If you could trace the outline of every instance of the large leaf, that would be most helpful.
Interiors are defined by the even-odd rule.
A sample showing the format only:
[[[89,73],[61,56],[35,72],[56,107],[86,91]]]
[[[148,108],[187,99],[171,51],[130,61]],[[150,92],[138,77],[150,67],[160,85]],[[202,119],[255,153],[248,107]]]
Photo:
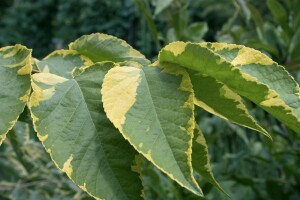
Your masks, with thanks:
[[[211,77],[204,75],[193,70],[188,70],[193,86],[195,94],[195,98],[194,103],[209,112],[229,121],[233,122],[246,127],[260,132],[271,138],[267,131],[257,124],[254,118],[249,114],[247,109],[243,103],[242,98],[238,94],[234,92],[228,87],[224,84]]]
[[[192,141],[194,125],[194,110],[192,86],[188,75],[184,69],[171,66],[157,67],[147,67],[144,68],[128,67],[117,67],[110,70],[105,77],[102,88],[103,104],[108,117],[114,124],[128,141],[142,154],[170,177],[184,187],[198,195],[203,195],[192,174],[191,154],[192,152]]]
[[[67,173],[70,178],[84,190],[93,196],[103,199],[140,199],[142,187],[137,173],[133,172],[131,168],[136,154],[134,150],[107,118],[103,110],[101,96],[100,92],[103,78],[109,69],[116,65],[110,62],[96,64],[83,70],[79,69],[75,70],[73,74],[74,78],[68,79],[48,73],[40,73],[32,76],[33,93],[30,100],[30,106],[34,123],[38,136],[56,164],[58,168]]]
[[[31,89],[30,82],[30,76],[32,68],[31,63],[31,51],[25,47],[20,45],[18,45],[5,47],[0,49],[0,114],[0,145],[1,145],[7,134],[9,130],[13,127],[17,120],[19,116],[22,112],[28,100]]]
[[[46,57],[44,59],[40,61],[36,61],[36,64],[40,71],[46,73],[50,73],[58,75],[67,78],[72,78],[72,71],[76,68],[82,67],[85,66],[90,66],[92,63],[89,59],[84,56],[80,55],[77,51],[73,50],[58,50],[53,52]]]
[[[209,182],[215,186],[222,192],[228,195],[219,184],[214,177],[212,171],[209,158],[208,155],[208,149],[205,138],[203,134],[198,125],[196,125],[194,134],[192,150],[193,150],[192,156],[193,164],[193,169]]]
[[[300,133],[300,93],[299,86],[283,67],[274,62],[268,57],[260,52],[253,49],[237,45],[232,45],[221,43],[199,43],[201,44],[192,43],[174,42],[165,47],[159,54],[159,61],[163,63],[172,63],[180,65],[199,72],[204,75],[209,76],[226,85],[232,90],[240,95],[249,99],[273,115],[286,124],[295,131]]]
[[[94,62],[107,61],[117,62],[130,61],[134,61],[146,66],[149,62],[141,53],[134,49],[128,44],[125,41],[109,35],[97,33],[94,34],[86,35],[81,37],[69,45],[69,48],[78,52],[82,55],[87,57]]]

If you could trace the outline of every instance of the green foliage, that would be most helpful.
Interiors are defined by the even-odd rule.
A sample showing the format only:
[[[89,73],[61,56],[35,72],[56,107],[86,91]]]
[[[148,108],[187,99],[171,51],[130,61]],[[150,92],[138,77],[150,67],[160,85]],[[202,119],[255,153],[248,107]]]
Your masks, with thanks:
[[[21,115],[22,119],[26,119],[30,120],[26,122],[22,121],[18,121],[8,135],[7,138],[2,145],[0,149],[0,198],[5,200],[8,199],[21,200],[25,198],[30,200],[39,199],[51,200],[58,199],[62,199],[66,200],[77,199],[87,200],[91,198],[84,192],[80,188],[75,186],[72,181],[67,179],[65,175],[57,169],[42,145],[36,138],[36,134],[32,128],[30,118],[25,117],[28,113],[27,108]]]
[[[209,160],[207,144],[201,130],[196,124],[194,104],[227,120],[258,131],[271,138],[270,134],[250,115],[242,99],[246,98],[279,119],[296,132],[300,132],[299,127],[300,118],[299,114],[300,90],[299,86],[284,68],[259,51],[244,46],[221,43],[193,43],[175,42],[168,45],[161,50],[157,61],[152,64],[141,54],[124,41],[109,35],[99,33],[80,37],[69,45],[69,49],[56,51],[40,61],[33,59],[29,50],[20,45],[0,48],[0,62],[1,76],[11,78],[5,82],[1,95],[8,98],[8,91],[19,100],[14,104],[20,107],[15,113],[8,113],[0,118],[5,129],[1,134],[4,140],[7,132],[20,114],[26,103],[29,103],[30,115],[19,118],[30,123],[32,118],[34,130],[56,166],[81,188],[93,197],[103,199],[139,199],[149,196],[147,190],[159,191],[160,187],[146,188],[153,178],[168,180],[165,175],[182,187],[198,196],[203,197],[199,175],[225,194],[225,191],[214,177]],[[36,198],[39,193],[17,190],[17,196],[24,193],[30,198]],[[29,137],[22,130],[15,140],[20,142]],[[267,188],[280,187],[275,180],[267,180]],[[2,98],[4,108],[10,102],[6,98]],[[30,87],[28,83],[30,78],[33,91],[30,96]],[[26,85],[25,89],[21,87],[14,88],[15,84]],[[209,87],[217,91],[203,93]],[[237,180],[251,184],[249,180],[237,178]],[[221,110],[218,104],[229,104]],[[202,84],[209,77],[209,84]],[[32,74],[32,63],[36,71]],[[13,148],[18,149],[18,145],[12,144]],[[211,104],[210,99],[216,101]],[[164,198],[164,191],[160,197]],[[24,161],[21,155],[20,162]],[[205,95],[207,99],[200,96]]]
[[[67,48],[67,44],[82,34],[89,34],[93,32],[103,32],[113,34],[124,39],[152,60],[156,60],[157,53],[161,47],[174,40],[193,41],[213,41],[241,44],[258,49],[285,67],[300,82],[298,42],[299,12],[297,11],[299,0],[278,1],[242,0],[213,0],[181,1],[175,0],[169,1],[147,0],[138,1],[128,0],[115,1],[105,0],[63,1],[57,0],[51,1],[40,0],[36,1],[2,0],[0,4],[0,46],[12,45],[20,43],[34,49],[33,54],[36,58],[41,58],[55,49]],[[249,101],[243,98],[236,102],[218,95],[221,91],[225,95],[222,83],[211,84],[215,80],[209,77],[202,76],[202,82],[191,77],[195,74],[190,74],[191,79],[198,83],[207,86],[197,90],[204,92],[213,88],[215,95],[206,96],[196,93],[202,102],[215,104],[214,109],[221,108],[213,115],[195,106],[196,123],[199,123],[209,146],[209,157],[211,161],[211,166],[219,182],[232,199],[283,199],[299,199],[299,146],[300,136]],[[49,184],[55,179],[55,183],[48,187],[41,184],[25,185],[26,190],[31,192],[41,190],[48,198],[59,199],[63,196],[68,198],[79,199],[85,198],[86,194],[82,192],[77,196],[78,189],[64,176],[53,178],[53,174],[60,174],[42,147],[36,139],[36,134],[31,129],[29,143],[35,142],[39,148],[34,148],[35,154],[43,155],[35,160],[37,165],[31,172],[37,171],[34,179],[45,180]],[[191,193],[178,185],[153,165],[146,161],[141,163],[141,175],[146,199],[199,199]],[[0,163],[1,175],[6,175],[10,169],[10,179],[6,176],[0,176],[1,199],[13,199],[19,197],[17,192],[12,198],[13,188],[18,188],[18,183],[25,183],[32,182],[31,177],[21,176],[18,165],[10,162],[5,169],[1,167],[5,160],[9,160],[13,153],[10,147],[10,137],[13,133],[11,129],[0,149],[3,158]],[[249,114],[259,121],[259,125],[272,135],[274,142],[270,142],[261,135],[253,134],[252,130],[241,127],[219,118],[227,118],[224,114],[222,106],[241,105],[240,100],[245,104]],[[72,77],[73,62],[79,68],[83,60],[89,62],[88,58],[78,54],[67,56],[74,59],[60,59],[64,51],[59,51],[40,61],[41,72],[59,73],[60,69],[57,64],[68,66],[70,71],[66,73],[68,78]],[[195,178],[199,183],[207,199],[227,199],[225,195],[218,192],[216,188],[196,173]],[[203,36],[197,36],[196,31],[186,37],[177,37],[181,32],[185,32],[192,23],[208,24]],[[270,4],[274,2],[281,5],[289,19],[284,24],[280,23],[274,15],[283,15],[270,10]],[[25,111],[19,119],[30,127],[32,123]],[[38,63],[36,59],[32,59],[34,73],[38,72]],[[231,115],[230,121],[240,124],[238,115]],[[18,161],[23,157],[34,157],[34,153],[18,155]],[[52,168],[45,175],[37,169]],[[156,37],[152,35],[149,26],[158,33]],[[222,98],[223,104],[218,104],[217,97]],[[11,185],[4,190],[2,186],[7,184]],[[27,144],[29,150],[33,147]],[[125,62],[118,65],[124,66]]]

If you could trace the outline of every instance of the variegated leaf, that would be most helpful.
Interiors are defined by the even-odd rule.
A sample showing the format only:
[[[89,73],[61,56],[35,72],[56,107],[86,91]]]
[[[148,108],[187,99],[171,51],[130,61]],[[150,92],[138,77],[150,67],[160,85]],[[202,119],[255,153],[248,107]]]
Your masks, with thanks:
[[[214,177],[212,171],[208,154],[208,149],[205,138],[199,126],[197,124],[195,127],[193,142],[193,149],[192,147],[193,152],[192,153],[193,169],[197,172],[204,178],[213,185],[217,187],[220,191],[224,193],[228,196],[228,195],[219,184]]]
[[[191,160],[193,129],[194,131],[193,95],[192,86],[188,75],[183,68],[175,68],[171,66],[154,66],[148,67],[143,68],[131,67],[117,67],[110,70],[105,77],[103,82],[102,93],[104,109],[108,117],[124,136],[135,148],[139,152],[143,155],[171,178],[184,187],[198,195],[203,196],[202,192],[195,180],[192,174],[192,165]]]
[[[232,45],[221,43],[192,43],[174,42],[163,48],[159,55],[159,61],[162,63],[173,63],[196,71],[202,74],[213,78],[222,83],[227,85],[230,89],[240,95],[249,99],[279,119],[296,132],[300,132],[300,91],[299,86],[283,67],[279,65],[262,53],[253,49],[237,45]]]
[[[234,92],[224,84],[218,81],[211,77],[202,74],[198,72],[193,70],[187,69],[192,83],[193,85],[193,89],[195,94],[194,103],[209,112],[227,120],[249,128],[260,132],[271,138],[267,131],[257,124],[254,118],[249,114],[247,109],[243,103],[242,99],[239,95]],[[174,67],[178,66],[173,64]]]
[[[116,65],[110,62],[102,62],[89,67],[75,70],[73,74],[74,78],[69,79],[49,73],[40,73],[32,75],[32,85],[34,91],[30,99],[30,106],[35,128],[40,139],[53,160],[59,168],[63,171],[78,185],[84,190],[94,197],[100,199],[141,199],[142,186],[138,173],[133,172],[131,168],[135,158],[136,152],[107,118],[103,110],[102,101],[100,92],[104,75]]]
[[[99,33],[94,33],[96,34],[86,35],[81,37],[75,41],[70,44],[69,47],[71,50],[75,50],[82,55],[87,57],[93,61],[93,62],[110,61],[114,62],[133,61],[137,62],[143,65],[146,65],[150,63],[141,53],[134,49],[127,43],[125,41],[113,36]]]
[[[192,70],[188,70],[193,86],[194,91],[195,95],[194,103],[207,111],[220,117],[224,119],[238,124],[257,131],[262,133],[268,137],[271,138],[268,132],[259,125],[256,121],[249,113],[243,102],[242,98],[238,94],[233,91],[226,85],[216,80],[215,78],[204,75],[196,71]]]
[[[53,52],[43,59],[43,60],[35,62],[40,71],[44,73],[50,73],[67,78],[72,78],[72,71],[76,68],[82,67],[85,66],[89,66],[93,64],[94,63],[87,58],[87,57],[80,55],[77,51],[73,50],[58,50]]]
[[[10,129],[14,126],[19,116],[22,112],[28,100],[31,91],[30,80],[31,73],[32,69],[31,62],[31,51],[25,47],[20,45],[14,45],[16,46],[11,46],[0,48],[0,113],[0,145],[6,137],[6,135]]]

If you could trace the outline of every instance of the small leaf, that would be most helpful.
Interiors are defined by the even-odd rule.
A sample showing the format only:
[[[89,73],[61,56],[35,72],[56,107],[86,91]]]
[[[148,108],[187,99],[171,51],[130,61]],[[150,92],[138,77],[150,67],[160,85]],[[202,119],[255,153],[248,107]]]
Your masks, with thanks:
[[[134,150],[122,136],[107,118],[104,112],[102,104],[101,94],[100,94],[103,78],[107,71],[116,65],[110,62],[99,63],[84,69],[77,69],[74,73],[74,78],[70,79],[65,78],[49,73],[40,73],[32,75],[32,85],[34,91],[30,99],[30,107],[35,129],[40,139],[53,160],[59,168],[63,171],[78,185],[84,190],[94,197],[105,199],[141,199],[142,184],[140,182],[138,173],[133,172],[131,168],[134,161],[136,152]]]
[[[278,23],[284,28],[288,28],[288,24],[289,22],[287,13],[285,9],[279,1],[275,0],[267,0],[267,5],[273,16]]]
[[[31,51],[25,47],[20,45],[14,45],[16,46],[11,46],[0,48],[0,112],[0,146],[5,138],[8,131],[12,129],[17,120],[19,116],[22,112],[27,102],[31,91],[30,80],[31,73],[32,69],[31,62]]]
[[[173,0],[157,0],[155,7],[154,17],[155,16],[159,14],[173,3]]]
[[[143,68],[129,67],[115,67],[108,72],[104,79],[102,91],[104,109],[108,117],[124,136],[134,147],[139,152],[143,155],[171,178],[184,187],[198,195],[203,196],[202,192],[195,180],[192,174],[192,166],[191,161],[193,129],[194,129],[193,96],[192,86],[187,73],[183,68],[175,68],[171,66],[156,67],[152,66]]]
[[[72,78],[72,71],[76,68],[78,68],[84,66],[89,66],[93,64],[89,59],[79,54],[77,51],[73,50],[58,50],[53,52],[46,57],[42,60],[40,61],[36,61],[36,64],[40,71],[44,73],[50,73],[67,78]]]
[[[97,33],[96,34],[86,35],[81,37],[75,41],[70,44],[69,47],[71,50],[75,50],[82,55],[87,57],[95,63],[97,62],[106,61],[118,62],[129,61],[134,61],[139,63],[143,65],[146,65],[150,63],[141,53],[134,49],[127,43],[125,41],[109,35]]]
[[[193,150],[192,157],[193,165],[193,169],[209,182],[216,187],[222,192],[228,196],[228,195],[215,179],[213,175],[208,155],[208,149],[205,138],[199,126],[197,125],[196,125],[194,133],[195,134],[193,140]]]
[[[228,86],[231,90],[240,95],[249,99],[276,117],[287,125],[296,132],[300,133],[300,91],[299,86],[283,67],[279,65],[262,53],[256,50],[239,45],[235,45],[222,43],[191,43],[175,42],[166,46],[159,54],[159,63],[171,63],[186,67],[207,76],[212,77],[218,81]]]
[[[205,34],[206,34],[208,30],[208,26],[206,22],[198,22],[196,23],[192,23],[184,33],[188,41],[196,42],[200,42],[203,41],[203,38]]]

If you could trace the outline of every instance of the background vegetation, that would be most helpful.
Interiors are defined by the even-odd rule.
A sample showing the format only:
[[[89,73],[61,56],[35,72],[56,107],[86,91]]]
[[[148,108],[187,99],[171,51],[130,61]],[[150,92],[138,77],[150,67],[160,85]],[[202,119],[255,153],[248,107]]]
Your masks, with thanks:
[[[300,0],[208,0],[121,0],[115,1],[105,0],[0,0],[0,46],[4,46],[19,43],[34,49],[33,54],[36,58],[41,59],[53,50],[63,48],[70,42],[82,35],[97,32],[101,32],[114,35],[125,40],[148,57],[154,60],[160,48],[169,42],[177,40],[199,42],[203,41],[236,43],[259,49],[284,66],[293,74],[296,80],[300,82]],[[300,199],[300,135],[293,132],[265,112],[255,106],[250,102],[245,102],[255,117],[261,122],[262,126],[272,134],[274,141],[271,142],[254,132],[227,122],[200,109],[196,109],[196,116],[208,142],[211,161],[216,178],[233,199],[269,199],[276,200],[286,199],[293,200]],[[60,172],[56,168],[34,133],[27,117],[29,111],[25,110],[21,117],[21,122],[17,123],[0,149],[0,199],[91,199]],[[151,165],[144,164],[142,174],[145,181],[145,194],[148,199],[199,199],[170,180]],[[220,193],[208,183],[202,181],[202,187],[207,199],[228,199],[225,195]]]

